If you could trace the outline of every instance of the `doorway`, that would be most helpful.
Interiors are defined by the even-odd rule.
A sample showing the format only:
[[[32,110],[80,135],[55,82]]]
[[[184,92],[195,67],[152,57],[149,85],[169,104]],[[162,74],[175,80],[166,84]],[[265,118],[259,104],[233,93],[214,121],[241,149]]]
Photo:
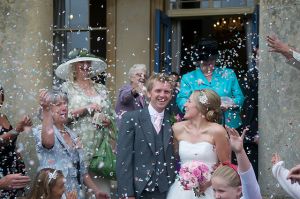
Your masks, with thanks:
[[[196,63],[192,56],[193,49],[199,40],[204,37],[211,37],[217,40],[220,52],[220,55],[218,59],[218,66],[223,67],[230,68],[234,70],[238,77],[242,77],[248,68],[247,43],[247,33],[246,26],[248,22],[248,18],[244,16],[238,15],[230,15],[226,16],[210,16],[200,17],[189,19],[184,19],[180,20],[181,32],[181,43],[180,50],[181,52],[180,67],[179,71],[181,76],[196,69]]]

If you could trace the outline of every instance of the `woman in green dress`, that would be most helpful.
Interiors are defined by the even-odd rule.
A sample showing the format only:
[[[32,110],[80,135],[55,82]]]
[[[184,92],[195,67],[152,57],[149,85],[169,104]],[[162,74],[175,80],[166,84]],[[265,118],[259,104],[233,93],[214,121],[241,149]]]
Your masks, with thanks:
[[[110,101],[107,89],[105,85],[92,81],[91,78],[95,74],[104,72],[107,66],[104,61],[88,53],[88,51],[84,49],[75,49],[69,53],[69,61],[60,65],[55,72],[58,77],[67,81],[62,84],[62,91],[67,93],[69,102],[69,117],[71,120],[69,127],[78,134],[82,141],[84,152],[84,158],[87,165],[89,165],[97,147],[99,147],[105,133],[108,133],[112,139],[111,145],[114,151],[115,146],[114,142],[115,136],[115,114]],[[110,180],[96,174],[91,171],[88,171],[96,184],[102,188],[106,192],[110,193]]]

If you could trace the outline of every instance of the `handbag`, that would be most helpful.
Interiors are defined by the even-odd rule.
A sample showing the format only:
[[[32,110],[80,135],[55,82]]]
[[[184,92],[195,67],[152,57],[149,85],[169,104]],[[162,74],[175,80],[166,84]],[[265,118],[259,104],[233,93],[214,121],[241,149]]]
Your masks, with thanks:
[[[111,133],[115,133],[115,128],[113,128],[108,131],[104,130],[104,133],[102,141],[99,146],[95,150],[94,154],[90,162],[90,166],[89,167],[91,171],[98,175],[105,178],[105,179],[116,180],[116,156],[114,152],[110,143],[111,140],[115,140],[111,136],[109,131],[111,130],[114,131]]]

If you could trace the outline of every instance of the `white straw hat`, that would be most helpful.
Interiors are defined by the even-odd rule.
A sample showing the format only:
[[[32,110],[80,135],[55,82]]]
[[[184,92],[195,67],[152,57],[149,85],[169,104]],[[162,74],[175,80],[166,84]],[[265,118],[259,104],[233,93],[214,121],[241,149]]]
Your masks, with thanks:
[[[66,80],[70,78],[73,71],[72,64],[77,62],[86,61],[91,61],[91,66],[92,74],[97,75],[95,74],[100,74],[106,70],[107,66],[107,64],[101,59],[91,54],[89,54],[87,49],[75,49],[71,51],[70,50],[69,56],[68,56],[70,60],[58,66],[58,67],[55,71],[56,76],[57,76],[61,79]]]

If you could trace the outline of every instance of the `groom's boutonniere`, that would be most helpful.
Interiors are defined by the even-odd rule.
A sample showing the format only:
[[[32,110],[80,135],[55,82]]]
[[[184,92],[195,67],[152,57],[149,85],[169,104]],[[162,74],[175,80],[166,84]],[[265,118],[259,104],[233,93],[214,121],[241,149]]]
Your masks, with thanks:
[[[171,125],[172,125],[177,122],[180,122],[182,120],[179,114],[175,115],[175,113],[172,113],[172,114],[169,120]]]

